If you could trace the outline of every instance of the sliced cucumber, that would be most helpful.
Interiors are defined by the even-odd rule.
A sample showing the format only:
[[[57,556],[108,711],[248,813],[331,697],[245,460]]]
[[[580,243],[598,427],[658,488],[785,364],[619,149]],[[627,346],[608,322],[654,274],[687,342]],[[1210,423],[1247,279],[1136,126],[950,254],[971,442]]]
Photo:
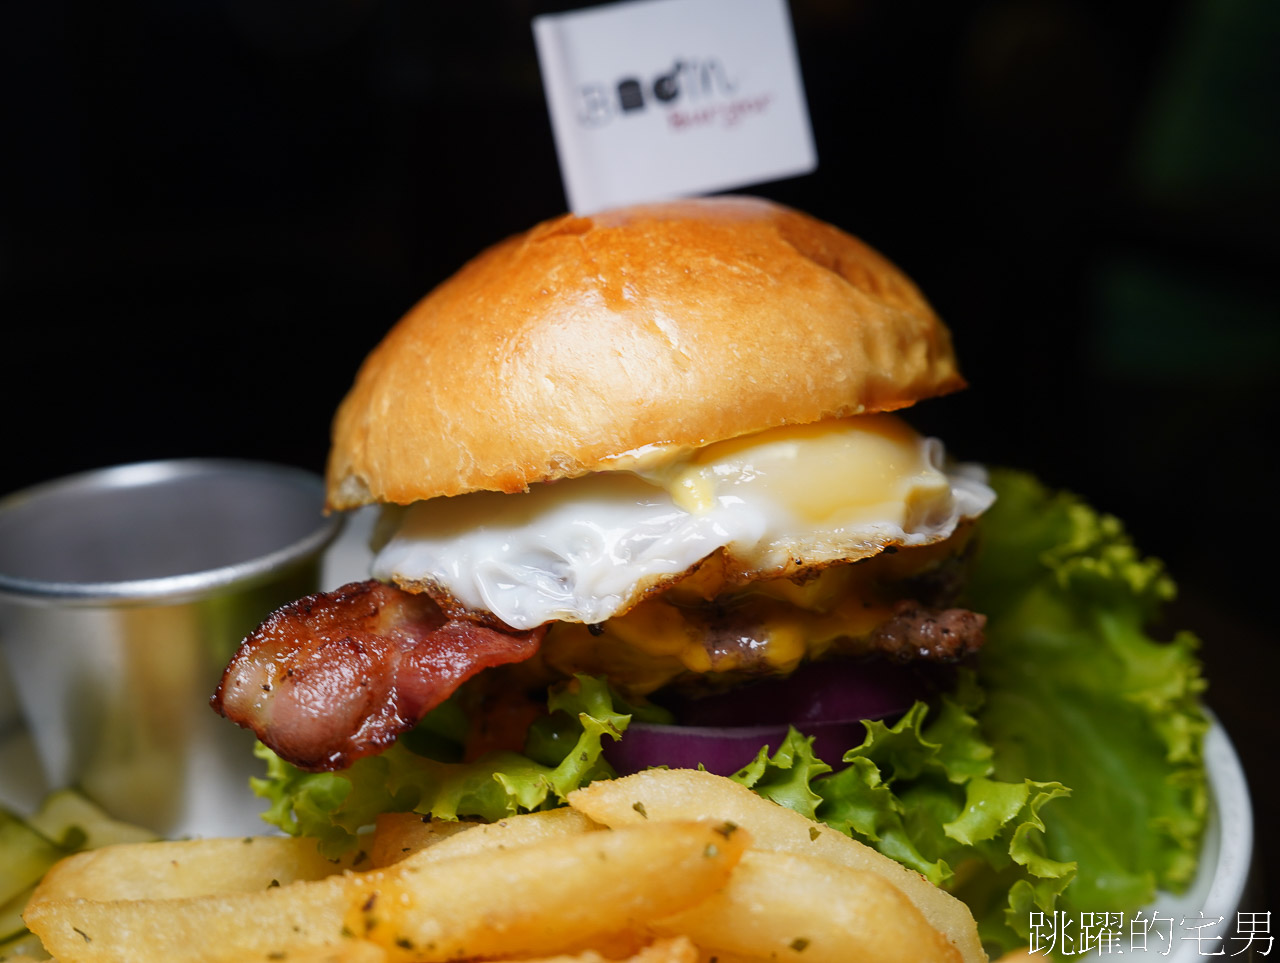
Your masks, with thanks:
[[[96,804],[74,789],[52,791],[43,801],[39,809],[28,821],[30,826],[69,851],[94,849],[113,844],[152,841],[159,837],[150,830],[112,818]]]
[[[19,960],[47,960],[49,956],[38,937],[24,930],[9,940],[0,940],[0,963]]]
[[[22,913],[30,896],[36,887],[32,886],[22,891],[0,907],[0,946],[4,946],[28,932],[22,918]]]
[[[7,810],[0,809],[0,904],[5,904],[38,882],[55,862],[67,854],[66,850],[35,829],[24,820]]]
[[[154,832],[112,818],[93,802],[74,790],[59,790],[46,797],[36,814],[26,820],[0,808],[0,963],[17,958],[48,959],[39,940],[27,931],[21,915],[32,892],[49,868],[60,859],[74,852],[119,843],[149,841],[158,838]]]

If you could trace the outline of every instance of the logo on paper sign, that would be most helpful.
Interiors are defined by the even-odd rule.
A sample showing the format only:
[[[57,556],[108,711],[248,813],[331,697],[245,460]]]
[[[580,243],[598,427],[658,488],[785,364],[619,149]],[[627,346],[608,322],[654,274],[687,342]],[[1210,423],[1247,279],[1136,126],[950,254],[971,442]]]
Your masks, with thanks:
[[[718,57],[677,59],[669,70],[655,72],[651,77],[624,76],[609,84],[599,82],[584,84],[580,89],[581,105],[577,115],[580,123],[588,127],[600,127],[617,117],[644,111],[652,107],[674,108],[692,105],[710,109],[713,115],[737,116],[742,112],[726,110],[738,86]],[[675,114],[670,112],[669,116],[674,126],[685,126],[689,119],[674,120]]]
[[[816,160],[786,0],[623,0],[580,10],[534,17],[533,29],[567,197],[574,212],[589,213],[617,205],[721,190],[812,171]]]

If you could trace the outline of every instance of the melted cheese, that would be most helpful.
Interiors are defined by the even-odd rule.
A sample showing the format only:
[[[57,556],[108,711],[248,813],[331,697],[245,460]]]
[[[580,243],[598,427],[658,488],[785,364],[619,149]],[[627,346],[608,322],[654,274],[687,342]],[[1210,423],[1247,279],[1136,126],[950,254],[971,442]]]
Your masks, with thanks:
[[[979,516],[995,499],[980,468],[947,466],[940,441],[921,437],[895,416],[873,415],[774,429],[685,453],[648,454],[631,468],[535,486],[520,495],[483,492],[417,503],[402,512],[397,529],[374,559],[375,577],[443,592],[470,609],[489,611],[513,627],[525,629],[551,621],[600,623],[632,608],[648,591],[681,576],[710,555],[720,552],[741,580],[782,576],[838,561],[869,557],[889,546],[924,546],[949,537],[961,519]]]
[[[890,617],[904,581],[923,575],[962,553],[974,529],[970,523],[942,542],[877,556],[857,565],[838,565],[799,581],[785,578],[756,581],[737,589],[726,585],[718,556],[659,595],[651,597],[592,631],[578,623],[558,622],[550,628],[541,650],[544,663],[565,677],[579,672],[608,676],[610,683],[629,696],[646,695],[681,677],[742,673],[754,676],[789,673],[805,659],[817,659],[832,651],[862,655],[864,641]],[[714,626],[727,613],[733,613],[728,623],[739,630],[726,644]]]

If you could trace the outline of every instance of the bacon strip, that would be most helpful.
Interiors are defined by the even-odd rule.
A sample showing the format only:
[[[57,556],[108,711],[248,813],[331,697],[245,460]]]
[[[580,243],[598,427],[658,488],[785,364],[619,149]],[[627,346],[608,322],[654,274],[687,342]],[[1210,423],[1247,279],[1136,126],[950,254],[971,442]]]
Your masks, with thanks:
[[[216,711],[247,729],[288,762],[311,772],[344,768],[361,757],[381,752],[468,679],[486,667],[527,660],[538,650],[546,628],[525,632],[503,631],[447,617],[431,598],[368,580],[307,597],[278,609],[245,639],[228,666],[210,703]]]

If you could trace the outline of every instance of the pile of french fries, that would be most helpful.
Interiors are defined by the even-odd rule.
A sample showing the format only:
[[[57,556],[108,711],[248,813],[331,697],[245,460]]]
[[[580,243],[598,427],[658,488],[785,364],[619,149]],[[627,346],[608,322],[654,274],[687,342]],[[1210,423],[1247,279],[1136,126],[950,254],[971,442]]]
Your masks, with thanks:
[[[433,821],[410,813],[382,817],[362,851],[337,864],[321,857],[311,840],[267,836],[116,845],[73,856],[54,866],[32,896],[23,917],[50,954],[61,963],[139,963],[283,961],[298,963],[410,963],[414,961],[495,960],[546,963],[742,963],[789,959],[802,963],[924,963],[985,961],[973,919],[964,904],[866,846],[718,776],[692,770],[651,770],[621,779],[597,782],[572,794],[567,808],[510,817],[493,824]]]

